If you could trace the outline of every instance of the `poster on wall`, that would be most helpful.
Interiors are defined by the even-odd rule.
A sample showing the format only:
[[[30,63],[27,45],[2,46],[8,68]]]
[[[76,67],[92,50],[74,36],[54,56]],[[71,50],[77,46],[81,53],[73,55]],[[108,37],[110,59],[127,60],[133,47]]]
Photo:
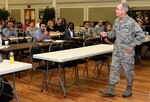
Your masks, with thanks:
[[[43,19],[44,14],[44,10],[40,10],[39,13],[39,19]]]
[[[142,22],[143,27],[144,31],[149,32],[150,35],[150,10],[135,10],[133,11],[134,17],[133,18],[138,22]]]
[[[138,23],[139,21],[143,23],[143,25],[150,25],[150,10],[134,10],[134,14],[135,16],[134,18]]]

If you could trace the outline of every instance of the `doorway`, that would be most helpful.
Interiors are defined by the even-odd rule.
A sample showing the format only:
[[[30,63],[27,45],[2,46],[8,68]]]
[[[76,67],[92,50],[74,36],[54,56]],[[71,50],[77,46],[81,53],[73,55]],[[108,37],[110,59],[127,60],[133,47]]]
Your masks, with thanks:
[[[27,20],[30,22],[31,21],[33,21],[35,24],[35,9],[25,9],[24,12],[24,21]]]

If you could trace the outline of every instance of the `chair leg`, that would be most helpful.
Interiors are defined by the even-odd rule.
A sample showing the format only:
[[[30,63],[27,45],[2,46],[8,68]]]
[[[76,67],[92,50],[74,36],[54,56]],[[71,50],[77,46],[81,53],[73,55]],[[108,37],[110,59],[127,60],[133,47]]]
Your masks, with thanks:
[[[52,78],[53,74],[53,69],[50,75],[50,77],[48,82],[50,85],[50,82]]]
[[[31,71],[32,69],[31,76],[29,82],[28,87],[28,89],[31,83],[31,81],[33,77],[34,69],[32,67]]]
[[[77,70],[75,66],[74,70],[75,68],[75,80],[77,83]]]
[[[108,66],[108,76],[110,72],[110,68],[109,61],[107,62]]]
[[[101,70],[104,65],[104,63],[102,63],[99,70],[99,74],[101,74]]]
[[[79,83],[79,75],[78,66],[76,66],[76,71],[77,83]]]
[[[148,51],[149,49],[150,51],[150,48],[147,48],[145,52],[143,57],[145,57]]]
[[[87,78],[89,78],[88,67],[88,61],[85,66],[85,67],[87,74]]]
[[[87,78],[89,78],[88,67],[88,62],[86,62],[85,65],[83,73],[83,77],[85,73],[86,70]]]
[[[140,55],[137,56],[141,64],[142,64],[142,61]]]
[[[99,72],[99,77],[100,79],[101,70],[104,65],[104,62],[103,62],[100,67]],[[108,70],[108,74],[109,76],[110,68],[109,61],[107,62]]]
[[[97,66],[97,61],[96,63],[93,71],[94,72],[98,69],[96,68]]]
[[[71,75],[72,76],[75,71],[75,69],[74,67]]]
[[[73,69],[75,69],[75,81],[78,85],[79,80],[78,67],[77,66]]]
[[[99,74],[100,72],[98,64],[100,63],[96,62],[94,70],[97,70],[97,76],[99,79]]]

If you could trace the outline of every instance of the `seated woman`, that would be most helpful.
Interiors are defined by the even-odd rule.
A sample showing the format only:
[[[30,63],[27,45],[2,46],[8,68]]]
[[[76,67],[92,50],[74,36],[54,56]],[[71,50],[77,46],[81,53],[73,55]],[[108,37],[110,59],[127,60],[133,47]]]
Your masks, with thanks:
[[[54,22],[51,20],[49,20],[47,24],[47,26],[46,30],[49,32],[56,32],[56,30],[54,28]]]
[[[73,22],[69,22],[66,29],[64,34],[64,38],[65,40],[69,40],[74,37],[74,26]]]
[[[102,39],[104,44],[113,44],[114,43],[114,39],[111,39],[107,37],[103,37],[103,39]],[[112,27],[112,24],[110,23],[106,23],[104,29],[105,32],[107,32],[111,31]]]
[[[24,33],[29,25],[29,20],[25,20],[25,23],[26,24],[22,25],[22,29]]]
[[[28,26],[25,32],[26,36],[31,37],[35,36],[34,35],[34,33],[36,30],[35,26],[33,21],[32,20],[29,24],[29,28]]]
[[[47,30],[49,34],[52,38],[52,39],[59,40],[57,39],[61,39],[59,38],[61,33],[54,28],[54,22],[51,20],[49,20],[47,24],[47,26],[46,30]]]

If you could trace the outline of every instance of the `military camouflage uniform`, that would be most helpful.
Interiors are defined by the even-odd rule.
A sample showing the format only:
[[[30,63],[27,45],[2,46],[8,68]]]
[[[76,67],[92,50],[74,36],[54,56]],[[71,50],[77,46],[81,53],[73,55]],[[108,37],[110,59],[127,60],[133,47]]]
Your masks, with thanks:
[[[129,46],[135,48],[136,45],[140,45],[144,40],[145,35],[144,34],[142,30],[138,24],[138,23],[134,22],[136,21],[134,20],[128,16],[126,16],[124,20],[120,20],[119,18],[116,19],[114,23],[113,29],[112,31],[107,33],[107,35],[109,38],[113,38],[116,37],[115,46],[114,44],[114,49],[112,57],[112,63],[110,71],[110,84],[112,84],[114,85],[118,83],[120,79],[120,76],[122,67],[123,67],[125,72],[127,83],[127,85],[131,85],[132,86],[134,74],[134,57],[135,53],[133,49],[130,53],[129,53],[124,50]]]
[[[101,28],[98,24],[96,25],[94,31],[95,29],[95,33],[93,34],[100,35],[100,33],[104,31],[104,26],[102,24]]]
[[[93,28],[87,28],[89,29],[84,28],[81,32],[83,36],[84,33],[85,36],[89,36],[95,33]]]

